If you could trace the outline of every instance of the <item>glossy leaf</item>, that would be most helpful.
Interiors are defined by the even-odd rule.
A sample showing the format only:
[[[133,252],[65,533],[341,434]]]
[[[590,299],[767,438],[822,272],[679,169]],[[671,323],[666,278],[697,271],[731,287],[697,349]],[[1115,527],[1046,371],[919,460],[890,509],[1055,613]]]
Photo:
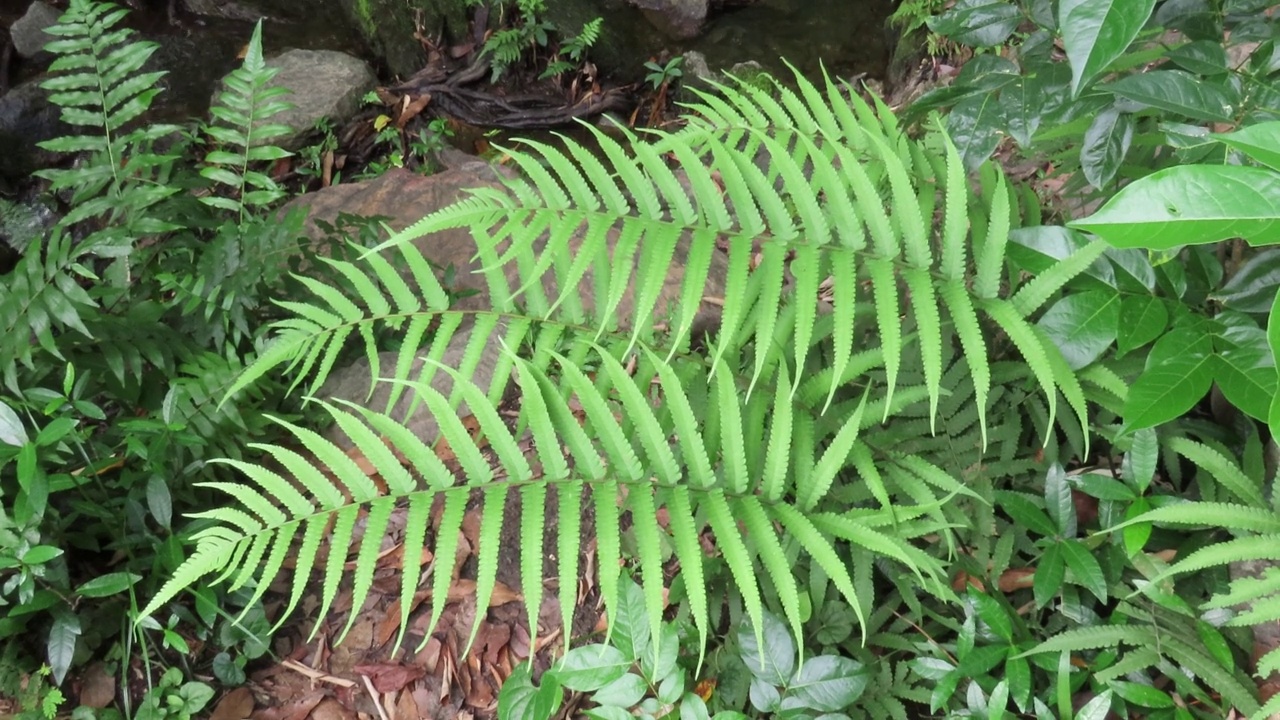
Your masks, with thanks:
[[[950,10],[927,21],[931,30],[961,44],[976,47],[988,47],[1002,44],[1016,28],[1022,18],[1015,4],[1002,0],[959,0]]]
[[[1227,122],[1232,120],[1239,97],[1222,83],[1204,80],[1180,70],[1156,70],[1145,73],[1130,75],[1098,88],[1139,103],[1196,120],[1215,122]]]
[[[1037,607],[1046,608],[1060,591],[1065,577],[1065,568],[1060,543],[1054,543],[1047,547],[1035,569],[1033,581],[1033,594]]]
[[[1071,368],[1080,369],[1092,363],[1116,341],[1121,309],[1121,298],[1117,293],[1100,291],[1067,294],[1045,312],[1038,324],[1056,345]]]
[[[1105,578],[1097,559],[1082,543],[1076,540],[1067,540],[1062,542],[1060,546],[1066,566],[1070,569],[1076,583],[1084,587],[1102,603],[1106,603],[1108,596]]]
[[[15,411],[4,401],[0,401],[0,443],[17,447],[25,445],[29,440],[21,420]]]
[[[1153,341],[1163,333],[1168,322],[1168,311],[1164,302],[1159,297],[1138,295],[1125,297],[1121,302],[1117,331],[1117,352],[1122,356]]]
[[[1123,54],[1147,21],[1155,5],[1154,0],[1061,0],[1059,7],[1059,23],[1065,48],[1072,70],[1072,93],[1077,95],[1085,84]]]
[[[966,169],[972,171],[988,158],[998,145],[1005,122],[1004,112],[995,95],[981,94],[966,98],[955,105],[947,117],[947,129],[962,158]]]
[[[1275,170],[1280,170],[1280,120],[1254,124],[1228,134],[1215,134],[1211,137],[1241,152],[1256,161]]]
[[[1130,115],[1120,113],[1116,108],[1111,108],[1096,116],[1085,133],[1080,153],[1082,168],[1086,178],[1093,187],[1101,189],[1109,185],[1114,178],[1129,149],[1133,137],[1134,125]]]
[[[1225,350],[1215,356],[1215,379],[1225,398],[1233,405],[1252,417],[1265,422],[1268,418],[1272,399],[1275,395],[1277,384],[1276,369],[1269,347],[1245,347]]]
[[[1191,244],[1207,244],[1239,236],[1254,245],[1280,244],[1280,174],[1261,168],[1236,166],[1177,166],[1160,171],[1127,185],[1091,217],[1069,223],[1070,227],[1096,234],[1114,247],[1141,247],[1164,250]]]
[[[806,660],[789,685],[782,702],[782,709],[803,708],[825,712],[836,712],[853,704],[865,691],[870,677],[863,664],[852,659],[829,655],[824,655]]]
[[[1277,367],[1277,373],[1280,373],[1280,293],[1275,298],[1268,318],[1267,331],[1268,344],[1271,350],[1273,358]],[[1270,408],[1267,420],[1272,437],[1280,437],[1280,393],[1276,393],[1271,400]],[[1278,376],[1278,385],[1280,385],[1280,376]]]
[[[1228,308],[1242,312],[1260,314],[1268,312],[1280,286],[1280,250],[1273,249],[1257,253],[1246,262],[1219,291],[1213,294],[1213,298]]]
[[[1230,71],[1226,51],[1221,43],[1204,40],[1198,40],[1173,49],[1165,56],[1169,61],[1194,74],[1207,76],[1224,75]]]
[[[1193,407],[1208,391],[1212,383],[1215,364],[1212,352],[1201,349],[1188,351],[1154,367],[1148,368],[1131,386],[1123,411],[1125,429],[1131,431],[1155,426],[1181,416]]]

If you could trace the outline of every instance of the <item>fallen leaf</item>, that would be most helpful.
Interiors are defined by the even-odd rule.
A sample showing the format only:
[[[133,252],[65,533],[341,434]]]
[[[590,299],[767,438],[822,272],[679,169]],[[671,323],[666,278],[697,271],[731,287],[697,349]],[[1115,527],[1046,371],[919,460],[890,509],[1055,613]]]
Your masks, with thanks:
[[[241,686],[235,689],[225,695],[217,704],[208,720],[244,720],[252,715],[255,705],[252,693],[249,688]]]
[[[82,678],[82,685],[79,697],[79,703],[84,706],[99,709],[108,707],[115,699],[116,682],[114,676],[106,672],[105,666],[101,663],[95,663],[87,669]]]
[[[358,665],[352,670],[358,674],[368,677],[372,683],[375,690],[380,693],[391,693],[400,691],[411,682],[425,676],[425,669],[415,666],[408,666],[396,663],[382,663],[370,665]]]

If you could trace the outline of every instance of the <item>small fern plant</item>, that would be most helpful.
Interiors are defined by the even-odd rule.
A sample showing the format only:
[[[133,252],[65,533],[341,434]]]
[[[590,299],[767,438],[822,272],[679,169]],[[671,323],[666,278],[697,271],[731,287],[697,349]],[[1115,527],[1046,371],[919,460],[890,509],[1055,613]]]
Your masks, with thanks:
[[[682,132],[627,138],[629,148],[596,131],[599,155],[566,138],[564,151],[534,141],[508,153],[523,175],[503,190],[487,189],[424,218],[357,262],[327,261],[357,288],[356,297],[303,277],[313,299],[280,304],[291,315],[277,324],[272,343],[243,375],[236,388],[281,370],[315,396],[348,348],[369,359],[371,381],[394,384],[388,405],[371,409],[336,401],[320,403],[373,467],[369,473],[329,438],[281,419],[305,451],[259,444],[272,466],[235,460],[245,482],[212,484],[233,502],[200,514],[192,554],[142,612],[151,614],[201,577],[212,576],[261,596],[291,555],[298,559],[283,621],[295,608],[316,569],[323,575],[320,614],[328,613],[353,551],[353,608],[365,602],[389,517],[405,505],[404,546],[432,548],[431,597],[446,598],[463,515],[475,499],[481,515],[476,618],[484,617],[495,585],[506,500],[518,495],[521,587],[534,634],[543,588],[544,549],[552,543],[566,638],[575,603],[584,502],[593,509],[600,588],[607,608],[617,607],[623,533],[635,536],[634,560],[654,638],[663,613],[664,537],[679,561],[691,617],[704,645],[720,609],[712,604],[701,537],[710,529],[752,626],[760,629],[767,596],[799,639],[802,613],[795,552],[828,576],[867,630],[876,562],[896,563],[911,591],[953,599],[940,560],[924,548],[955,551],[949,530],[989,498],[992,479],[1025,474],[1028,464],[1015,456],[1026,404],[1045,409],[1044,437],[1070,424],[1058,404],[1063,397],[1076,416],[1074,435],[1087,437],[1082,389],[1056,348],[1026,319],[1101,254],[1101,244],[1090,244],[1027,281],[1004,268],[1014,195],[997,170],[989,171],[982,196],[970,190],[957,151],[941,133],[910,139],[878,100],[876,109],[830,78],[820,87],[796,75],[797,92],[778,86],[776,95],[742,84],[702,94]],[[413,240],[451,226],[470,228],[489,289],[491,308],[451,311],[447,294]],[[718,241],[728,247],[721,328],[705,354],[688,349]],[[452,452],[444,458],[391,412],[403,394],[430,410]],[[411,550],[403,568],[401,621],[424,573]],[[512,377],[522,391],[514,431],[496,410]],[[478,439],[467,432],[454,409],[464,401],[481,427]],[[1024,360],[1000,363],[1009,351],[986,337],[999,329]],[[483,356],[494,361],[490,383],[471,381]],[[436,372],[454,380],[448,397],[428,383]],[[387,354],[376,342],[389,328],[401,342]],[[1040,403],[1024,403],[1027,384],[1040,387]],[[548,511],[557,515],[555,538],[544,538]],[[436,361],[459,347],[457,368]],[[582,303],[581,286],[594,287],[595,304]],[[435,602],[427,637],[444,608]]]
[[[229,189],[232,197],[210,196],[201,198],[202,203],[237,213],[242,225],[256,208],[271,204],[285,196],[285,192],[269,175],[251,168],[251,164],[279,160],[293,154],[268,142],[289,132],[288,126],[266,123],[269,118],[292,107],[286,102],[276,99],[291,92],[283,87],[268,88],[267,84],[278,72],[278,68],[268,68],[262,58],[261,20],[256,25],[241,67],[225,77],[226,88],[210,110],[211,114],[223,123],[205,126],[205,133],[227,149],[214,149],[205,156],[206,165],[200,172],[202,176]]]

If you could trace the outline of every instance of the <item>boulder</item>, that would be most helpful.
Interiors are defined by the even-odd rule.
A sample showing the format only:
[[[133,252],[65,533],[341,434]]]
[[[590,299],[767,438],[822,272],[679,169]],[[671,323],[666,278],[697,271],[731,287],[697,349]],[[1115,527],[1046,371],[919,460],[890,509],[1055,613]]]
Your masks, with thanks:
[[[33,58],[43,53],[44,45],[56,38],[44,31],[49,27],[57,23],[61,13],[46,3],[37,0],[30,4],[25,14],[13,23],[10,33],[14,48],[19,55],[25,58]]]
[[[61,121],[59,108],[49,102],[49,93],[38,85],[44,78],[36,78],[14,87],[0,98],[0,177],[16,183],[26,181],[29,175],[36,170],[55,164],[62,155],[38,147],[37,143],[71,133],[72,129]]]
[[[267,87],[285,87],[292,93],[283,98],[295,107],[269,118],[266,122],[285,125],[292,131],[286,136],[270,139],[271,143],[291,150],[301,147],[317,122],[325,117],[331,119],[335,126],[341,126],[359,110],[361,98],[376,86],[376,78],[367,63],[344,53],[326,50],[290,50],[267,61],[267,66],[280,69]]]
[[[707,17],[709,7],[708,0],[628,0],[631,4],[643,10],[652,24],[665,34],[676,40],[686,40],[696,37],[701,31]]]

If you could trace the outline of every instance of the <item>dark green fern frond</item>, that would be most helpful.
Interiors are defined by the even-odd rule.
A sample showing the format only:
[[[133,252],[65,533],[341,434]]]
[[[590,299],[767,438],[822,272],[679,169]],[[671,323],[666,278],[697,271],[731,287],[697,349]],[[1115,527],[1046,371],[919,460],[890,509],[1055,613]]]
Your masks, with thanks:
[[[138,72],[158,47],[157,43],[132,40],[134,33],[131,29],[113,29],[128,12],[110,3],[74,0],[59,22],[45,31],[60,38],[48,44],[47,49],[59,56],[49,67],[56,74],[41,86],[52,91],[49,101],[61,107],[61,118],[70,125],[86,128],[86,134],[67,136],[41,143],[41,147],[60,152],[87,154],[87,162],[78,168],[41,170],[37,174],[51,181],[51,190],[72,189],[72,210],[60,221],[64,226],[87,220],[102,220],[84,244],[100,254],[122,254],[138,236],[172,229],[172,225],[148,216],[147,209],[178,190],[159,180],[177,157],[151,152],[152,142],[177,130],[175,126],[159,125],[130,129],[131,123],[144,113],[160,90],[157,83],[165,72]]]
[[[57,357],[62,357],[55,339],[55,332],[63,328],[71,329],[87,338],[93,337],[81,318],[82,314],[96,308],[96,303],[78,283],[72,271],[78,267],[78,256],[72,235],[56,227],[49,235],[46,243],[33,242],[28,245],[16,266],[5,279],[5,286],[0,292],[0,364],[6,386],[19,393],[16,372],[18,363],[30,365],[33,351],[37,346]]]
[[[279,69],[266,67],[262,55],[261,38],[262,24],[259,20],[248,44],[243,64],[225,78],[226,87],[209,111],[226,125],[210,125],[204,129],[214,140],[235,150],[213,150],[204,159],[209,165],[201,170],[201,175],[230,189],[232,198],[213,196],[200,198],[202,203],[239,213],[241,223],[245,222],[248,208],[270,204],[286,194],[269,176],[249,168],[252,163],[278,160],[293,154],[268,142],[289,132],[287,126],[267,124],[269,118],[292,106],[275,99],[290,92],[285,87],[265,87]]]

